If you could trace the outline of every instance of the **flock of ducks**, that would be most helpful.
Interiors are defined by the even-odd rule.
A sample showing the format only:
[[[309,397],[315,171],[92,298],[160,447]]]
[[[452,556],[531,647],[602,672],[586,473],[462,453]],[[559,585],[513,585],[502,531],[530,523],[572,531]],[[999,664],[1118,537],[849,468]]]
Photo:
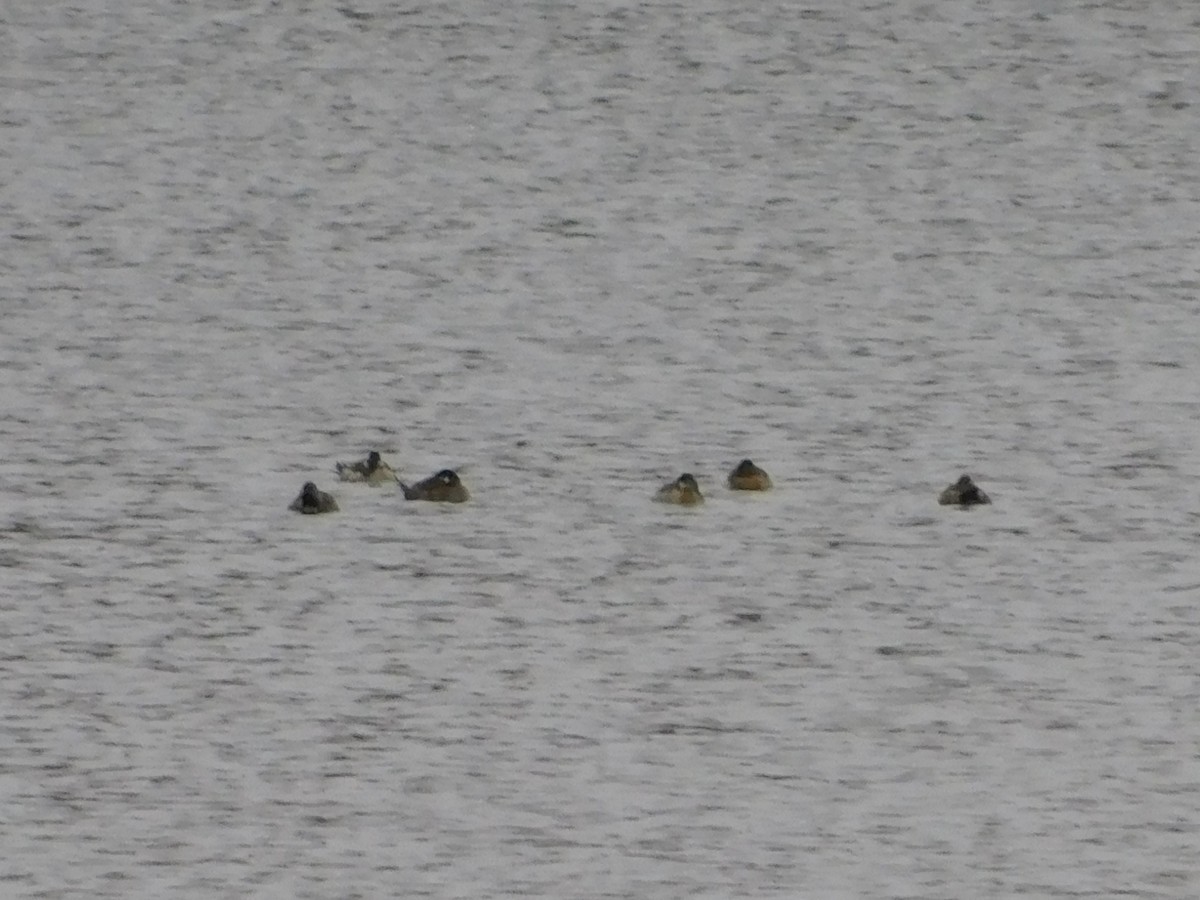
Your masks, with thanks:
[[[445,469],[422,481],[409,485],[400,480],[393,468],[385,462],[377,451],[370,451],[366,459],[352,463],[336,463],[335,469],[341,481],[363,483],[373,485],[398,484],[406,500],[458,503],[466,502],[471,496],[454,470]],[[657,490],[654,499],[660,502],[685,506],[697,506],[705,501],[694,475],[685,473]],[[973,481],[969,475],[964,474],[953,484],[943,490],[938,497],[939,504],[966,507],[991,503],[990,498]],[[768,473],[748,459],[744,459],[728,474],[727,485],[732,491],[767,491],[773,486]],[[319,489],[314,482],[307,482],[288,509],[305,514],[336,512],[340,508],[332,495]]]
[[[470,498],[470,493],[453,470],[445,469],[422,481],[409,485],[400,480],[391,466],[384,462],[377,451],[371,451],[365,460],[352,463],[336,463],[335,469],[341,481],[363,483],[375,486],[394,483],[399,485],[406,500],[422,500],[440,502],[462,503]],[[306,482],[299,495],[289,506],[290,510],[306,514],[316,514],[339,511],[336,499],[329,493],[320,490],[314,482]]]

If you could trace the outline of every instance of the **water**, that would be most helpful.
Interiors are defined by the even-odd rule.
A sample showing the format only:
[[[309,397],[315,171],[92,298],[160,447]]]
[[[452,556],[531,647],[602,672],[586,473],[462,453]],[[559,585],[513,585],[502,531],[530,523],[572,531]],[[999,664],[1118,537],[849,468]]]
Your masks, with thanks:
[[[1197,450],[1197,14],[1192,4],[1002,3],[461,3],[426,5],[8,3],[0,13],[0,277],[4,512],[0,516],[0,879],[12,897],[1088,897],[1195,897],[1198,822]],[[456,466],[475,497],[460,509],[404,502],[395,491],[334,483],[332,466],[376,448],[410,480]],[[681,471],[695,471],[709,499],[701,510],[663,508],[648,497]],[[724,473],[747,454],[772,472],[775,492],[742,498],[723,489]],[[995,502],[967,512],[937,507],[936,493],[967,470]],[[340,515],[301,518],[285,508],[308,479],[339,497]]]

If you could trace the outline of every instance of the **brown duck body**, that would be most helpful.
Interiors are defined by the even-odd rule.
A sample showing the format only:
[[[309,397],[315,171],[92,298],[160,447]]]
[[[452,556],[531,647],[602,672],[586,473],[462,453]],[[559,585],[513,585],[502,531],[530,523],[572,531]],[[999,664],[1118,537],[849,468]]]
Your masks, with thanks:
[[[747,491],[766,491],[772,487],[772,482],[767,472],[756,465],[749,459],[745,459],[736,467],[732,470],[728,478],[729,489]]]
[[[339,507],[334,497],[330,494],[319,490],[314,482],[309,482],[304,485],[300,494],[289,506],[289,510],[307,514],[317,514],[338,511]]]
[[[939,496],[938,500],[939,504],[944,505],[971,506],[991,503],[989,496],[975,484],[969,475],[964,474],[953,484],[944,489]]]
[[[689,473],[684,473],[677,479],[663,486],[655,495],[655,499],[660,502],[686,506],[695,506],[704,503],[704,498],[694,477]]]
[[[347,482],[367,483],[373,485],[394,484],[397,480],[394,470],[383,460],[377,451],[371,451],[366,459],[353,463],[346,463],[338,462],[335,467],[340,479]]]
[[[461,503],[467,501],[470,497],[468,490],[462,483],[458,475],[453,470],[443,470],[428,478],[413,485],[400,484],[406,500],[423,500],[437,502]]]

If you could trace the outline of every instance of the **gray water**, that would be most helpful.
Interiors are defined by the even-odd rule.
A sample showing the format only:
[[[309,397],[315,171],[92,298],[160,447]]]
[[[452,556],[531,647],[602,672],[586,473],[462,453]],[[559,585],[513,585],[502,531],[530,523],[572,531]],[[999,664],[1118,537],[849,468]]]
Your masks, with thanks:
[[[1200,11],[1190,0],[1076,2],[546,3],[47,3],[19,0],[0,6],[0,486],[0,896],[30,898],[296,897],[817,898],[1196,897],[1200,805],[1197,308]],[[461,508],[405,502],[396,489],[337,484],[332,466],[376,448],[410,480],[455,466],[475,497]],[[694,511],[651,503],[655,488],[684,470],[696,473],[709,501]],[[761,497],[730,494],[723,475],[745,455],[771,471],[777,489]],[[939,508],[936,494],[965,470],[993,496],[991,508]],[[301,517],[285,509],[307,479],[338,496],[338,515]]]

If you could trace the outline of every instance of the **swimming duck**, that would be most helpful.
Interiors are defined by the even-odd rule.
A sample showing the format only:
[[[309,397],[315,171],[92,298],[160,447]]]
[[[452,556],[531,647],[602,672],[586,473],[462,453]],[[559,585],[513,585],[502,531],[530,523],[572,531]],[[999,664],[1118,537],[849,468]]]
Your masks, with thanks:
[[[991,503],[990,497],[974,483],[969,475],[964,474],[953,484],[942,491],[938,499],[939,504],[946,505],[970,506]]]
[[[313,482],[308,482],[303,485],[301,493],[292,503],[289,507],[290,510],[306,514],[317,514],[338,511],[339,507],[332,495],[319,490]]]
[[[691,473],[684,473],[677,479],[663,486],[655,495],[655,500],[666,503],[689,506],[701,505],[705,500],[694,477]]]
[[[335,467],[340,479],[347,482],[364,482],[372,485],[391,484],[397,480],[394,470],[386,463],[382,459],[378,451],[370,451],[366,460],[350,463],[337,462]]]
[[[729,489],[747,491],[765,491],[770,489],[772,485],[771,480],[766,471],[757,466],[749,459],[744,459],[737,467],[732,470],[728,478]]]
[[[399,482],[406,500],[425,500],[429,501],[459,503],[467,501],[470,496],[468,491],[454,471],[446,469],[439,472],[429,478],[410,486]]]

